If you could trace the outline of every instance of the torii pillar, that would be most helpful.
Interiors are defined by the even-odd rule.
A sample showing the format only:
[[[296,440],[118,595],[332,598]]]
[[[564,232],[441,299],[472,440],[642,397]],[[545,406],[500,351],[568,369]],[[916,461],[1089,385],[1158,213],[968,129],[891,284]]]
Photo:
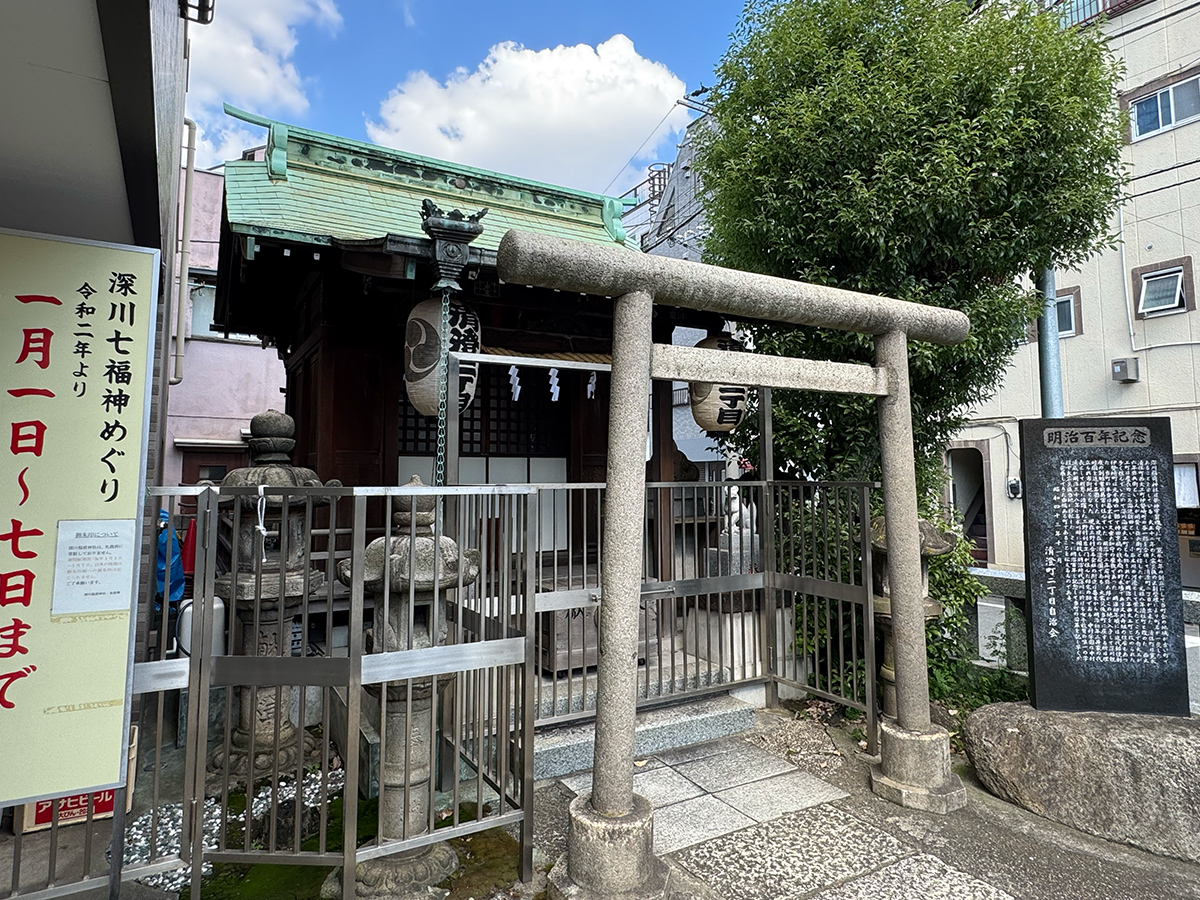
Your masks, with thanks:
[[[614,298],[612,379],[597,676],[597,706],[592,792],[571,802],[567,857],[550,872],[550,896],[575,900],[662,898],[666,866],[653,855],[653,815],[649,801],[633,793],[637,652],[645,484],[644,431],[650,378],[733,382],[772,387],[872,394],[878,398],[895,649],[897,720],[882,722],[881,763],[873,768],[874,791],[904,806],[945,813],[965,805],[965,790],[950,770],[948,732],[930,722],[907,346],[908,338],[952,345],[966,339],[970,323],[963,313],[891,299],[536,234],[508,231],[498,251],[499,274],[505,282]],[[681,306],[731,316],[852,331],[875,336],[876,366],[740,354],[652,344],[651,322],[654,303]]]

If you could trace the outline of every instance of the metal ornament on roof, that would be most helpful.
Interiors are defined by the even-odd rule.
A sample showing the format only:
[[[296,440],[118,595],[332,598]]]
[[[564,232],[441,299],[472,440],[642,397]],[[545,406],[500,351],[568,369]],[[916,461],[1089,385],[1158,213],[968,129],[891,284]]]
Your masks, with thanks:
[[[707,382],[690,382],[689,387],[689,398],[693,418],[699,427],[708,433],[728,433],[739,427],[745,416],[749,390],[746,386],[722,384]],[[695,346],[702,349],[714,349],[733,352],[743,352],[746,348],[726,332],[720,335],[710,336],[698,342]]]

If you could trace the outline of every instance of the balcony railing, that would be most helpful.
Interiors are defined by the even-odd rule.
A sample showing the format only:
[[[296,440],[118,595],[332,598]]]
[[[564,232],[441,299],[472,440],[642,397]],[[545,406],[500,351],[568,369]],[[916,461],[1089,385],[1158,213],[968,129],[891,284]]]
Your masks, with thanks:
[[[1148,2],[1148,0],[1059,0],[1048,5],[1060,15],[1064,27],[1089,25],[1104,16],[1112,18],[1128,10]]]

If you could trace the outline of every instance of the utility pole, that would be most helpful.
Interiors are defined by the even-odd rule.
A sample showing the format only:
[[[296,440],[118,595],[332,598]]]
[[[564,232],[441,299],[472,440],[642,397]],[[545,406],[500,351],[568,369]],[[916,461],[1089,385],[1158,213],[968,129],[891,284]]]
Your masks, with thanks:
[[[1042,270],[1035,280],[1036,287],[1043,299],[1043,310],[1038,322],[1038,342],[1041,412],[1043,418],[1063,418],[1064,414],[1056,290],[1054,268],[1048,267]]]

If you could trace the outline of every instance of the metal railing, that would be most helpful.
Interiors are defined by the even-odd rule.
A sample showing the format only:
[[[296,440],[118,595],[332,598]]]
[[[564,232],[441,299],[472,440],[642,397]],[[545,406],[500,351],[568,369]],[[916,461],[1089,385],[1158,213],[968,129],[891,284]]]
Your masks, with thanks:
[[[767,577],[762,558],[762,520],[764,482],[648,483],[642,553],[643,585],[640,607],[638,701],[642,706],[768,680],[771,670],[765,654],[766,636],[761,609]],[[539,485],[541,520],[536,570],[535,697],[538,724],[575,720],[594,715],[597,648],[597,612],[603,601],[602,581],[604,485],[600,484]]]
[[[1091,24],[1104,16],[1111,18],[1137,6],[1142,5],[1149,0],[1057,0],[1048,4],[1049,8],[1059,16],[1064,27]]]
[[[201,897],[204,873],[216,865],[288,864],[354,870],[356,864],[498,825],[517,825],[523,834],[522,870],[530,871],[532,727],[594,715],[597,611],[603,602],[603,483],[435,488],[151,488],[148,521],[165,511],[164,571],[186,556],[181,600],[168,573],[163,598],[150,567],[142,577],[134,687],[138,748],[131,772],[128,822],[120,791],[113,823],[100,820],[90,800],[79,820],[59,801],[47,831],[0,837],[0,896],[61,896],[114,879],[139,879]],[[738,482],[649,483],[645,498],[637,703],[650,705],[745,685],[788,686],[863,710],[874,746],[874,641],[867,520],[870,485]],[[423,564],[440,566],[442,577],[420,584],[409,579]],[[104,851],[110,844],[121,848],[113,867]],[[427,764],[422,744],[438,748]]]
[[[151,516],[163,508],[174,528],[195,528],[194,613],[179,615],[168,574],[166,598],[157,595],[153,574],[142,581],[134,701],[141,736],[130,788],[130,822],[98,823],[90,805],[84,822],[73,826],[57,807],[49,831],[0,839],[0,896],[57,897],[116,879],[141,879],[200,898],[211,865],[289,864],[356,871],[356,865],[496,826],[515,826],[522,837],[521,872],[531,875],[532,716],[529,627],[533,612],[530,590],[535,540],[534,487],[471,488],[151,489]],[[167,540],[165,570],[169,573],[182,548]],[[109,844],[120,849],[112,866],[104,851]],[[352,878],[342,896],[354,896]]]
[[[783,635],[777,648],[777,682],[861,711],[866,717],[869,752],[874,753],[877,743],[876,681],[872,559],[870,543],[870,483],[806,483],[773,483],[770,493],[774,552],[772,585],[775,593],[777,633]]]

